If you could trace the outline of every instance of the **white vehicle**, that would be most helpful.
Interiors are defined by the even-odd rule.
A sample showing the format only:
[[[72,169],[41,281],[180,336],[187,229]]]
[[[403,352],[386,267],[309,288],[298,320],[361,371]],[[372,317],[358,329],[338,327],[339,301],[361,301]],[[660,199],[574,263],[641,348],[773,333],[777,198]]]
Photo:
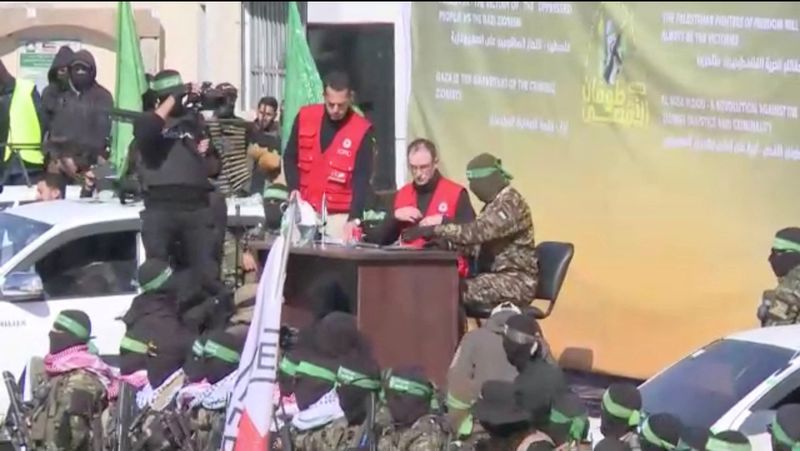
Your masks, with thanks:
[[[125,326],[117,319],[125,313],[137,292],[136,277],[138,267],[145,259],[140,233],[141,222],[139,214],[143,207],[141,203],[123,205],[116,199],[105,201],[87,199],[30,203],[0,211],[0,235],[2,242],[0,253],[0,341],[3,345],[0,355],[0,371],[10,371],[20,379],[31,357],[46,355],[48,351],[48,333],[57,314],[62,310],[77,309],[85,311],[92,320],[94,342],[103,356],[116,356]],[[253,226],[263,221],[263,206],[258,197],[229,201],[229,225]],[[0,392],[0,416],[8,410],[8,396],[4,387]]]
[[[755,449],[759,449],[764,440],[769,441],[764,435],[776,409],[785,404],[800,402],[800,325],[756,329],[734,334],[711,343],[685,357],[640,385],[644,413],[669,413],[679,418],[684,425],[707,429],[712,431],[737,430],[751,437]],[[598,441],[599,429],[592,432],[593,441]]]
[[[0,210],[20,205],[36,202],[36,198],[37,190],[36,185],[29,186],[23,185],[5,185],[0,195]],[[66,190],[65,199],[76,199],[80,198],[81,187],[76,185],[67,185]]]

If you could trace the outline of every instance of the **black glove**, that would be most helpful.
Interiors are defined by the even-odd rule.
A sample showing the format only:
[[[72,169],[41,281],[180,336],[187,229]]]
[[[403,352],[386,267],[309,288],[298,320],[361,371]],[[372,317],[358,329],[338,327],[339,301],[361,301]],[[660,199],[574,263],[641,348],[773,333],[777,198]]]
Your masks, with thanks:
[[[434,237],[434,226],[417,226],[405,230],[402,234],[402,240],[408,242],[413,241],[420,238],[428,240]]]

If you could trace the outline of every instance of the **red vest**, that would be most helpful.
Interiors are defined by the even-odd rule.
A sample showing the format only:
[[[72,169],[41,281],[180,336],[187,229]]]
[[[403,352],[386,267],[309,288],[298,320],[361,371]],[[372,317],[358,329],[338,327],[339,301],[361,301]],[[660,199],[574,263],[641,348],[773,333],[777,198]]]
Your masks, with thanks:
[[[459,197],[465,188],[458,184],[444,177],[440,177],[429,205],[426,212],[422,212],[424,217],[440,214],[445,218],[452,219],[455,217]],[[394,210],[405,207],[413,207],[418,208],[417,194],[412,182],[400,189],[395,196]],[[423,247],[425,240],[421,239],[406,244],[419,248]],[[401,230],[407,227],[412,224],[401,224]]]
[[[321,125],[325,114],[324,104],[315,104],[301,108],[298,115],[298,168],[300,191],[302,198],[313,206],[317,212],[321,212],[323,194],[327,200],[327,210],[329,214],[349,213],[352,197],[352,179],[357,154],[364,138],[371,125],[369,121],[357,114],[350,114],[344,125],[339,129],[330,145],[323,154],[321,147],[320,136]]]

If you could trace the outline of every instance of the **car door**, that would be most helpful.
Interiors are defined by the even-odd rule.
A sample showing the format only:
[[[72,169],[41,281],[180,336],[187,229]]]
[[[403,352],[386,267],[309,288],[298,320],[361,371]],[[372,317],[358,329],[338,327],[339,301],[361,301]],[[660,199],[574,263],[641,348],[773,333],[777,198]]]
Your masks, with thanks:
[[[124,326],[118,319],[128,308],[136,292],[135,278],[138,261],[138,221],[119,221],[92,225],[65,231],[45,243],[21,262],[6,276],[6,285],[16,280],[41,280],[41,287],[36,297],[0,299],[0,342],[5,343],[3,352],[0,356],[0,370],[9,371],[19,377],[31,358],[47,354],[49,350],[48,333],[57,314],[64,310],[76,309],[86,311],[92,322],[92,335],[101,355],[118,353],[119,342],[124,332]],[[7,396],[3,389],[0,393],[0,411],[5,412]]]

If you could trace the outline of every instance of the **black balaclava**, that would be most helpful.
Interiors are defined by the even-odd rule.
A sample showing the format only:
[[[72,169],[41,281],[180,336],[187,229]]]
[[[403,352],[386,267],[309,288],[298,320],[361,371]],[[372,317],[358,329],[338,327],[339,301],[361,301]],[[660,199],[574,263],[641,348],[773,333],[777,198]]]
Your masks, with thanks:
[[[265,226],[267,230],[275,232],[280,230],[283,214],[286,208],[289,196],[289,190],[284,184],[272,184],[264,191],[263,198],[263,202],[265,217]]]
[[[572,392],[568,392],[555,399],[551,407],[548,425],[544,426],[544,431],[554,442],[558,446],[569,442],[579,443],[585,441],[588,435],[589,425],[587,408],[580,398]]]
[[[529,316],[519,314],[513,316],[507,320],[503,337],[503,345],[508,361],[521,372],[530,360],[538,355],[540,348],[541,330],[536,320]]]
[[[297,361],[296,374],[294,388],[294,392],[299,410],[306,410],[334,388],[337,380],[336,376],[339,366],[337,361],[324,356],[312,349],[305,348],[294,351],[292,355]]]
[[[642,403],[641,395],[637,387],[632,384],[620,383],[610,385],[604,394],[601,403],[601,432],[604,437],[610,437],[621,438],[630,432],[635,431],[640,422]]]
[[[192,383],[196,383],[206,379],[207,375],[205,356],[205,352],[206,336],[204,335],[195,339],[183,365],[183,369],[187,382]]]
[[[166,292],[170,291],[173,286],[172,282],[174,272],[167,262],[157,259],[148,259],[138,267],[138,280],[139,286],[142,292],[147,293]]]
[[[73,55],[69,73],[72,85],[78,92],[85,92],[94,85],[96,77],[96,64],[93,55],[87,50],[80,50]]]
[[[617,437],[605,437],[595,446],[594,451],[631,451],[631,447],[628,443],[620,441]]]
[[[671,414],[661,413],[649,416],[643,423],[640,438],[640,444],[642,451],[666,451],[673,450],[679,445],[682,426],[680,421]]]
[[[71,47],[66,45],[59,48],[53,60],[51,68],[48,72],[48,79],[49,83],[56,85],[60,90],[65,91],[69,88],[70,79],[69,66],[74,57],[74,52]]]
[[[773,451],[792,451],[800,449],[800,404],[788,404],[779,408],[769,429],[770,431]]]
[[[469,181],[470,190],[483,202],[488,204],[494,200],[500,192],[508,186],[509,182],[512,178],[503,168],[499,159],[487,153],[483,153],[472,159],[467,166],[467,177]]]
[[[707,450],[718,450],[722,449],[726,450],[731,449],[746,451],[752,450],[752,446],[748,438],[742,433],[738,431],[729,430],[710,435],[706,448]]]
[[[151,351],[145,328],[138,325],[128,329],[120,344],[120,371],[123,376],[132,374],[146,369],[147,354]]]
[[[392,370],[384,380],[384,388],[386,399],[386,404],[391,415],[393,422],[400,427],[410,427],[423,416],[430,413],[434,391],[432,386],[421,367],[406,367]]]
[[[380,370],[372,355],[357,352],[353,352],[341,360],[337,375],[338,384],[337,389],[340,405],[350,425],[359,425],[363,423],[367,416],[370,393],[377,393],[381,387],[381,379]]]
[[[64,310],[58,314],[49,333],[50,345],[50,353],[55,354],[76,346],[88,344],[91,338],[91,322],[88,316],[85,312],[78,310]]]
[[[800,265],[800,228],[794,227],[790,227],[778,231],[774,239],[769,259],[773,271],[778,278],[783,277],[795,267]]]
[[[167,69],[161,71],[154,76],[151,88],[155,95],[160,101],[164,101],[170,94],[176,98],[176,103],[169,115],[174,118],[185,116],[186,112],[185,108],[182,103],[182,98],[186,91],[185,86],[182,80],[180,73],[174,70]]]
[[[286,352],[281,357],[277,374],[277,378],[280,390],[282,396],[287,396],[294,393],[297,367],[298,363],[297,359],[293,352]]]
[[[177,323],[173,327],[154,330],[152,333],[153,348],[147,359],[146,366],[148,374],[148,379],[151,387],[156,388],[163,384],[173,373],[182,368],[187,353],[191,347],[195,337]]]
[[[681,437],[679,447],[680,450],[691,451],[705,451],[708,440],[711,432],[708,429],[684,426],[681,432]]]
[[[206,365],[206,377],[209,383],[216,384],[232,373],[237,370],[246,338],[244,335],[237,335],[226,332],[222,330],[209,332],[206,342],[204,350]]]
[[[332,358],[339,358],[349,354],[354,351],[366,354],[371,355],[370,348],[365,337],[359,332],[357,324],[357,320],[355,316],[344,312],[332,312],[319,321],[316,327],[316,331],[313,337],[314,342],[313,347],[327,357]]]
[[[221,104],[217,107],[216,114],[217,118],[230,118],[234,117],[234,114],[238,93],[237,89],[231,84],[226,82],[219,84],[216,88],[216,90],[222,93],[223,97]]]
[[[344,290],[336,276],[332,275],[324,275],[315,279],[304,295],[312,306],[312,310],[315,320],[320,320],[325,317],[330,313],[335,311],[350,313],[351,299]]]

